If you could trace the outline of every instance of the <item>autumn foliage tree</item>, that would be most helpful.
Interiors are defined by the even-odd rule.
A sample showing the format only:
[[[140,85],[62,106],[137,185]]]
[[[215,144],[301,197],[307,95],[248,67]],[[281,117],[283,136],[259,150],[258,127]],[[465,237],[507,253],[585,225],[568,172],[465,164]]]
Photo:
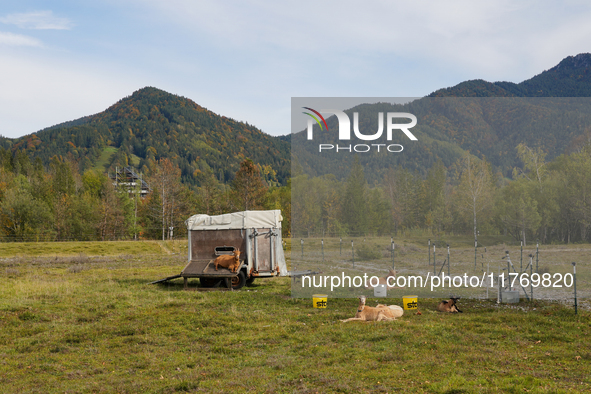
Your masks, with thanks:
[[[261,209],[264,207],[265,197],[267,193],[268,187],[261,177],[259,168],[250,159],[246,159],[240,164],[240,168],[237,172],[234,180],[232,183],[232,187],[230,195],[231,201],[235,209],[241,211],[246,210]]]

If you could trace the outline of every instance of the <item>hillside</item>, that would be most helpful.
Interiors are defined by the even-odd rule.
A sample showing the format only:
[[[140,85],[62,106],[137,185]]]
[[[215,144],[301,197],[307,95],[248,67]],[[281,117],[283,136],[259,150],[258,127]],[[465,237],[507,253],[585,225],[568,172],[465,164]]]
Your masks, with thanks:
[[[468,152],[491,162],[495,170],[510,178],[513,168],[523,165],[517,157],[516,145],[523,143],[531,147],[539,147],[547,153],[546,159],[551,160],[572,149],[577,142],[584,140],[591,130],[591,100],[575,97],[591,97],[591,54],[581,54],[563,60],[555,67],[519,84],[504,82],[493,83],[482,80],[467,81],[450,88],[438,90],[430,95],[405,105],[394,105],[382,103],[360,105],[345,111],[353,120],[353,112],[358,112],[361,130],[378,130],[378,112],[411,112],[421,120],[413,131],[421,143],[410,142],[405,136],[392,143],[401,143],[405,148],[403,154],[388,154],[373,152],[357,155],[366,170],[366,176],[371,183],[381,181],[387,169],[399,166],[424,174],[439,159],[448,169],[459,158]],[[303,133],[296,133],[291,137],[295,144],[291,147],[296,158],[294,172],[315,176],[333,173],[339,180],[347,177],[355,155],[339,154],[332,152],[318,153],[318,143],[338,144],[336,133],[323,133],[315,126],[314,143],[306,142]],[[327,118],[329,131],[338,128],[336,117]]]
[[[455,86],[438,90],[430,94],[429,97],[591,97],[591,53],[584,53],[574,56],[570,56],[564,59],[556,66],[518,84],[510,82],[489,82],[482,80],[474,80],[463,82]]]
[[[467,152],[482,158],[486,157],[491,164],[506,177],[511,177],[512,169],[522,165],[517,156],[517,145],[523,143],[531,147],[539,147],[547,153],[547,159],[551,160],[568,151],[572,144],[589,133],[591,125],[591,100],[571,98],[542,98],[480,97],[476,98],[426,97],[405,105],[378,104],[357,106],[345,111],[353,120],[353,112],[359,113],[360,130],[378,130],[378,112],[408,112],[416,115],[420,122],[411,130],[419,141],[411,141],[402,135],[391,142],[404,145],[404,151],[399,154],[372,151],[358,155],[370,181],[380,181],[387,169],[399,166],[424,174],[439,159],[448,169]],[[336,133],[323,133],[315,126],[314,141],[306,141],[304,131],[294,135],[292,149],[298,164],[298,171],[313,176],[333,174],[339,179],[345,178],[356,155],[331,152],[318,153],[318,144],[339,144]],[[328,130],[338,130],[337,119],[333,116],[327,118]]]
[[[116,166],[136,164],[141,170],[149,161],[167,157],[181,168],[183,181],[195,185],[199,173],[211,170],[217,178],[225,182],[231,180],[244,158],[249,158],[259,165],[271,166],[277,173],[277,181],[284,184],[290,172],[289,143],[284,140],[267,135],[255,127],[214,113],[186,98],[171,94],[152,87],[146,87],[121,100],[103,112],[51,127],[14,140],[3,138],[0,145],[7,149],[22,150],[32,157],[39,157],[46,165],[54,155],[67,156],[78,162],[81,170],[101,167],[106,169]]]
[[[377,129],[377,112],[399,111],[411,112],[430,120],[415,127],[422,144],[405,144],[404,156],[361,155],[361,161],[370,171],[370,180],[379,180],[383,171],[389,167],[400,166],[423,173],[440,159],[447,168],[468,151],[480,157],[486,156],[499,171],[508,177],[513,167],[519,166],[515,146],[521,142],[544,149],[551,160],[574,146],[588,131],[587,103],[580,103],[584,108],[573,115],[567,102],[522,101],[518,104],[519,114],[529,114],[525,124],[516,111],[503,115],[508,102],[497,99],[560,97],[591,97],[591,53],[567,57],[554,67],[520,83],[475,80],[463,82],[453,87],[437,90],[428,96],[405,106],[391,106],[387,104],[364,105],[349,109],[346,113],[359,112],[363,129]],[[78,162],[81,170],[93,168],[107,171],[117,166],[133,164],[142,170],[153,160],[166,157],[172,159],[181,169],[184,183],[199,184],[199,174],[210,171],[222,182],[231,181],[243,158],[249,158],[259,165],[272,167],[279,183],[285,184],[290,174],[292,135],[273,137],[265,134],[255,127],[214,113],[190,100],[155,88],[148,87],[139,90],[98,114],[63,123],[17,139],[0,138],[0,146],[13,151],[23,151],[33,158],[39,157],[45,165],[55,155],[67,156]],[[332,173],[340,177],[345,176],[353,158],[345,155],[318,157],[314,148],[306,149],[305,143],[295,146],[295,169],[314,175]],[[461,97],[480,98],[480,101],[462,102]],[[324,136],[321,142],[333,143],[332,136]],[[299,142],[297,134],[292,140]]]

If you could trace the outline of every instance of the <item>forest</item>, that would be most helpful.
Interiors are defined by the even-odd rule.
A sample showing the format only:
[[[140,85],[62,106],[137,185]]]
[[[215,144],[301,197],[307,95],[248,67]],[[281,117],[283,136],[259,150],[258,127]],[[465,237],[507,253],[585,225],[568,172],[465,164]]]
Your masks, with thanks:
[[[102,171],[91,169],[80,172],[77,162],[55,155],[46,167],[38,157],[32,161],[26,153],[20,150],[13,152],[0,148],[0,236],[3,241],[36,241],[148,239],[169,239],[187,236],[184,221],[193,214],[204,213],[212,215],[249,209],[281,209],[287,216],[284,229],[286,236],[289,229],[289,188],[285,186],[268,186],[275,175],[269,167],[257,165],[249,159],[244,159],[230,184],[221,183],[211,169],[195,175],[202,186],[198,187],[181,182],[181,169],[170,160],[166,158],[146,162],[147,173],[144,179],[150,187],[148,195],[142,198],[137,189],[125,184],[118,184]]]
[[[283,236],[334,235],[395,235],[411,230],[438,237],[447,234],[503,234],[524,242],[591,242],[591,128],[591,73],[591,54],[566,57],[558,65],[518,84],[506,82],[467,81],[404,105],[394,106],[386,103],[366,104],[345,111],[358,113],[362,130],[377,130],[378,112],[412,112],[422,120],[415,130],[421,144],[404,142],[404,156],[316,154],[318,143],[335,143],[336,134],[315,132],[314,144],[306,143],[303,132],[274,138],[249,124],[216,114],[190,100],[152,87],[142,88],[100,113],[60,124],[16,139],[0,137],[0,236],[4,241],[154,239],[181,237],[186,233],[183,221],[195,213],[217,214],[247,209],[281,209],[284,217]],[[146,197],[109,177],[115,169],[129,166],[142,175],[151,188]],[[337,128],[336,117],[326,119],[330,130]]]
[[[125,185],[118,185],[103,172],[90,168],[81,173],[76,162],[56,155],[46,167],[38,157],[32,161],[25,152],[0,149],[0,235],[3,241],[115,240],[122,239],[170,239],[187,235],[183,220],[196,213],[214,214],[251,209],[281,209],[284,218],[283,237],[328,236],[397,235],[412,230],[437,237],[448,235],[508,235],[518,242],[567,243],[591,241],[591,157],[591,140],[575,151],[548,161],[543,150],[520,144],[516,149],[522,166],[514,168],[512,179],[505,177],[486,160],[467,154],[448,167],[438,160],[424,173],[399,167],[384,169],[382,179],[368,182],[363,165],[356,158],[343,181],[331,174],[311,176],[296,172],[284,187],[273,181],[275,174],[272,168],[259,165],[248,159],[242,161],[231,183],[222,183],[211,169],[195,175],[195,185],[181,182],[181,169],[169,159],[147,161],[145,180],[151,187],[145,198]]]
[[[388,168],[380,179],[368,184],[363,166],[356,157],[347,179],[341,180],[331,174],[314,177],[301,173],[292,178],[292,237],[317,236],[335,236],[396,235],[412,230],[437,237],[449,234],[480,235],[509,235],[517,242],[566,243],[591,241],[591,170],[591,144],[589,140],[570,154],[564,154],[551,161],[546,161],[546,153],[539,148],[534,149],[520,143],[516,149],[522,166],[514,168],[512,179],[505,177],[486,160],[466,154],[447,168],[442,161],[436,162],[425,174],[400,167]]]
[[[180,169],[183,183],[196,186],[198,174],[212,170],[220,182],[227,183],[232,180],[242,161],[248,158],[259,164],[274,169],[277,183],[284,184],[289,176],[289,143],[264,133],[252,125],[213,113],[189,99],[168,93],[152,87],[145,87],[119,101],[101,113],[53,126],[29,135],[14,139],[0,137],[0,147],[13,151],[24,151],[33,160],[40,158],[44,166],[48,166],[54,155],[66,157],[77,165],[77,171],[83,173],[89,169],[113,170],[118,166],[132,166],[147,174],[151,162],[167,158]],[[105,151],[112,151],[112,155],[105,157]]]

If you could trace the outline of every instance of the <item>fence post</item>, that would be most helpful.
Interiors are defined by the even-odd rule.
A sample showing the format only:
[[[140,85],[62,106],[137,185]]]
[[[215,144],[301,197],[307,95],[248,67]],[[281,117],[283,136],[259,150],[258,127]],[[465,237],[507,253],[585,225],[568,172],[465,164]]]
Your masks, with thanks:
[[[391,245],[391,249],[392,263],[392,269],[395,270],[394,252],[395,248],[395,245],[392,241]]]
[[[474,270],[476,270],[477,254],[477,239],[475,239],[475,246],[474,244],[475,251],[474,268]]]
[[[533,255],[531,254],[529,255],[530,259],[530,280],[530,296],[532,303],[533,301],[533,284],[531,278],[533,274]]]
[[[537,240],[536,249],[536,273],[539,273],[538,264],[539,248],[539,239]]]
[[[522,273],[523,269],[523,241],[521,241],[521,246],[520,263],[520,274]]]
[[[352,251],[352,257],[353,269],[354,267],[354,263],[355,265],[354,258],[354,243],[352,239],[351,243]]]
[[[322,238],[321,242],[322,254],[322,262],[324,262],[324,241]]]
[[[448,243],[447,246],[447,254],[448,270],[448,276],[450,276],[450,247]]]
[[[303,260],[304,256],[304,242],[302,238],[301,240],[301,257]]]
[[[433,274],[436,275],[436,247],[434,242],[433,247],[433,264],[434,270]]]
[[[573,273],[574,291],[574,297],[575,303],[574,302],[575,312],[576,316],[578,313],[577,295],[576,286],[576,263],[574,262],[572,262],[573,268]]]

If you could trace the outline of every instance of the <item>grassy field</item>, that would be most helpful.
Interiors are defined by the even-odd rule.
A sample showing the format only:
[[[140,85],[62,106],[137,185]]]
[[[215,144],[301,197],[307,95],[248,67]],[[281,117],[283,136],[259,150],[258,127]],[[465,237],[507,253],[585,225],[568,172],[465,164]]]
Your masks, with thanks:
[[[118,150],[118,148],[111,146],[109,146],[104,148],[102,152],[93,169],[102,172],[106,170],[109,166],[112,157]],[[131,161],[130,165],[137,167],[139,165],[140,159],[137,155],[131,154]]]
[[[75,241],[71,242],[18,242],[0,243],[0,258],[50,256],[61,257],[86,256],[110,256],[133,255],[170,254],[186,253],[187,249],[187,241],[124,241],[84,242]]]
[[[9,258],[5,243],[1,245],[0,278],[0,393],[156,393],[213,392],[326,393],[341,392],[391,393],[396,392],[455,393],[591,392],[591,313],[584,308],[576,317],[571,306],[539,301],[502,306],[487,300],[460,300],[462,314],[444,315],[435,311],[438,299],[419,299],[421,314],[407,313],[398,321],[377,323],[339,322],[356,314],[356,299],[329,299],[327,310],[313,309],[311,299],[292,299],[289,278],[257,280],[253,286],[237,291],[200,291],[195,279],[185,291],[180,280],[169,285],[147,285],[151,281],[181,272],[186,258],[179,245],[152,242],[133,252],[130,245],[115,243],[104,249],[112,253],[89,252],[104,245],[70,245],[67,253],[57,253],[68,244],[52,244],[28,256],[21,250]],[[401,304],[401,299],[389,299],[389,303]],[[377,299],[370,299],[367,305],[374,305]]]

